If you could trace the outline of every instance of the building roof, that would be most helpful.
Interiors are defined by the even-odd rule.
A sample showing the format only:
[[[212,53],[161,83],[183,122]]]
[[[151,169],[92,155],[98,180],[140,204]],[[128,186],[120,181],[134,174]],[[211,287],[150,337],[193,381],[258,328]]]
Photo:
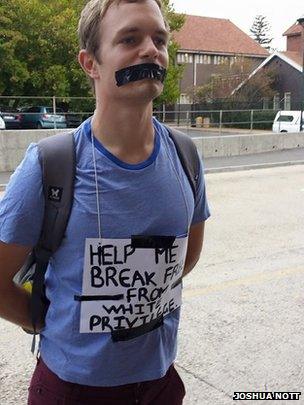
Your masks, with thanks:
[[[302,64],[303,62],[300,54],[296,52],[293,52],[289,51],[287,52],[275,52],[273,53],[258,66],[243,82],[238,85],[236,89],[234,89],[234,90],[231,95],[232,95],[236,92],[246,83],[260,70],[266,65],[273,59],[277,57],[281,59],[287,63],[295,69],[301,72],[302,72]]]
[[[297,35],[301,34],[302,30],[301,24],[295,23],[283,33],[283,36],[288,36]]]
[[[179,43],[181,50],[196,51],[224,54],[240,54],[261,57],[269,57],[269,52],[250,37],[229,20],[225,19],[187,15],[186,16],[185,24],[179,32],[173,33],[173,38]]]

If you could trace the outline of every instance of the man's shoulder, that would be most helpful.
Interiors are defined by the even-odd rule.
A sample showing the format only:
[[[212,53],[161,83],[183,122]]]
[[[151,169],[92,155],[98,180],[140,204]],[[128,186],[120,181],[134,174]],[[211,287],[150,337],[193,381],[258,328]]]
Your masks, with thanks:
[[[166,125],[162,122],[158,120],[154,115],[153,117],[153,124],[157,131],[158,130],[163,135],[167,136],[169,135],[168,130],[169,129],[167,125]]]
[[[85,130],[85,122],[76,128],[67,129],[66,131],[55,134],[44,138],[38,141],[37,145],[38,155],[41,159],[41,155],[45,150],[47,154],[48,153],[57,153],[60,155],[68,152],[72,147],[75,151],[78,148],[80,143],[83,138],[82,134]]]

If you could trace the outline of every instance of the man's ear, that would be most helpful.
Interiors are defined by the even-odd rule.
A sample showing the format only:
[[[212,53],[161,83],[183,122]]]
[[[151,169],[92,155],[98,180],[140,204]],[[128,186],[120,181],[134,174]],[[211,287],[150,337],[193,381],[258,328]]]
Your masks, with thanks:
[[[98,63],[95,57],[90,54],[87,50],[83,49],[79,52],[78,56],[78,60],[80,65],[87,75],[93,79],[98,79],[100,78],[100,74],[97,68],[98,64]]]

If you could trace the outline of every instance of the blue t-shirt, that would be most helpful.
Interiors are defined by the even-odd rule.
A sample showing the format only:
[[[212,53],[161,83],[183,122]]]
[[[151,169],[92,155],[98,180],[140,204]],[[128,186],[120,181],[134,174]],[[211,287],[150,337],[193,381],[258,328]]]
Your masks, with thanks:
[[[94,386],[115,386],[161,378],[175,359],[177,350],[177,334],[180,316],[180,307],[165,315],[163,325],[150,332],[126,341],[113,341],[110,333],[80,333],[79,327],[81,302],[75,300],[75,296],[82,296],[85,238],[99,238],[96,189],[91,139],[91,120],[87,119],[74,133],[76,149],[76,173],[73,206],[63,242],[50,261],[46,276],[46,294],[50,301],[45,327],[41,333],[40,349],[42,358],[50,369],[65,381]],[[186,235],[191,225],[205,220],[210,216],[206,197],[202,165],[196,202],[173,143],[169,137],[167,129],[153,118],[155,133],[154,151],[147,160],[138,164],[128,164],[121,161],[104,148],[98,140],[94,138],[98,183],[102,239],[125,239],[135,235],[159,235],[181,237]],[[6,243],[12,243],[34,247],[39,238],[43,219],[44,203],[41,172],[36,144],[30,144],[24,159],[12,176],[0,205],[0,240]]]

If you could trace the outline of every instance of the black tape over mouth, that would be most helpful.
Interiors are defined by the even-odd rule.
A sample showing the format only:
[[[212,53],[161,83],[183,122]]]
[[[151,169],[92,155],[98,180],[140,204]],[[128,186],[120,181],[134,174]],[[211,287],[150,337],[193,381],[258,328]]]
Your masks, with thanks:
[[[120,70],[115,73],[116,83],[118,87],[133,82],[145,79],[157,80],[163,83],[165,79],[166,75],[166,69],[159,65],[151,63],[146,63],[144,64],[134,65]]]

